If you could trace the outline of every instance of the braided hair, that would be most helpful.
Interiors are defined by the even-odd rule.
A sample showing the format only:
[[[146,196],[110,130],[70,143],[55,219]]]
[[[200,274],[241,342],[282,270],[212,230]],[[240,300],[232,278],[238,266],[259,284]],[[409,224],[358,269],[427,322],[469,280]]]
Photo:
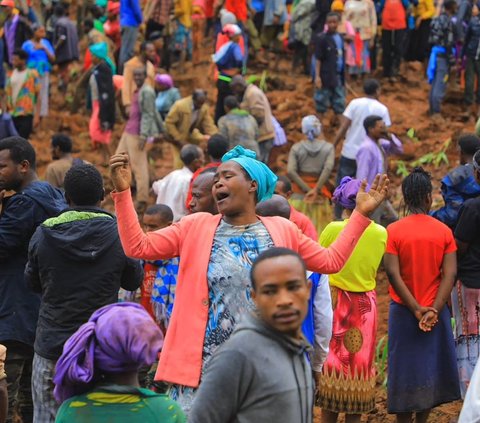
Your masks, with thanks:
[[[421,167],[415,167],[411,174],[406,177],[402,183],[402,192],[405,204],[405,211],[411,214],[428,214],[428,197],[432,192],[432,186],[430,174]]]

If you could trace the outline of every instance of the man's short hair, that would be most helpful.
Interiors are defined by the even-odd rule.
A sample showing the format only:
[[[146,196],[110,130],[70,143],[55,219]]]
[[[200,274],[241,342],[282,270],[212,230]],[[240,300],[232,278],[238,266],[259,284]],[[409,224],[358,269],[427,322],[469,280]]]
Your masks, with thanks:
[[[209,139],[207,143],[207,152],[210,157],[217,161],[221,160],[224,154],[226,154],[229,150],[229,142],[227,138],[221,134],[217,133],[217,134],[212,135]]]
[[[201,151],[200,149],[197,145],[191,144],[185,144],[187,145],[183,146],[180,152],[180,158],[182,161],[186,166],[190,165],[193,161],[199,158],[200,158]]]
[[[235,75],[230,82],[230,84],[231,86],[236,85],[240,85],[244,87],[245,87],[248,85],[245,79],[242,75]]]
[[[282,176],[278,176],[278,178],[277,182],[282,182],[284,186],[284,188],[283,193],[287,194],[286,193],[291,191],[292,189],[291,181],[290,180],[287,176],[281,175]]]
[[[52,139],[51,142],[53,147],[59,147],[60,151],[64,153],[71,153],[72,151],[72,147],[73,147],[71,138],[68,135],[60,133],[59,133],[52,135]]]
[[[363,85],[363,89],[365,94],[371,96],[377,94],[377,93],[380,88],[380,83],[378,80],[374,79],[366,79]]]
[[[256,213],[260,216],[266,217],[273,216],[279,216],[288,219],[290,218],[291,210],[290,204],[286,198],[280,195],[274,194],[270,199],[259,202],[256,206]]]
[[[465,154],[472,156],[480,149],[480,138],[474,134],[463,134],[465,135],[461,135],[459,139],[458,144],[462,152]]]
[[[10,154],[10,158],[14,163],[19,164],[24,161],[28,161],[31,169],[35,170],[36,166],[36,155],[35,151],[33,147],[28,141],[23,138],[19,136],[13,136],[0,140],[0,151],[9,150]]]
[[[201,97],[207,97],[207,94],[205,90],[201,89],[194,89],[192,95],[192,99],[195,100]]]
[[[364,119],[363,125],[365,130],[365,131],[367,134],[368,135],[370,129],[374,128],[375,127],[377,122],[380,121],[384,120],[383,119],[381,116],[375,115],[371,115]]]
[[[330,12],[326,15],[326,19],[331,18],[329,17],[334,17],[338,19],[339,20],[340,20],[340,16],[338,12],[332,11]]]
[[[103,179],[99,171],[92,164],[85,164],[73,165],[66,173],[64,181],[64,185],[66,197],[77,206],[95,206],[104,198],[104,192]]]
[[[27,61],[26,60],[28,59],[28,55],[25,50],[20,49],[18,49],[14,51],[13,54],[14,55],[19,57],[19,59]]]
[[[232,95],[228,95],[224,100],[224,107],[229,109],[230,110],[234,109],[239,107],[239,103],[238,99],[234,96]]]
[[[252,266],[250,272],[250,278],[253,290],[257,289],[256,288],[256,282],[254,276],[255,270],[258,265],[262,262],[266,260],[278,257],[292,256],[297,258],[301,264],[305,273],[306,273],[307,269],[304,261],[300,255],[296,252],[290,249],[283,247],[274,247],[266,250],[259,254]]]
[[[173,212],[169,206],[164,204],[157,204],[150,206],[146,209],[144,214],[153,216],[154,215],[159,215],[163,221],[168,222],[172,222],[174,218]]]

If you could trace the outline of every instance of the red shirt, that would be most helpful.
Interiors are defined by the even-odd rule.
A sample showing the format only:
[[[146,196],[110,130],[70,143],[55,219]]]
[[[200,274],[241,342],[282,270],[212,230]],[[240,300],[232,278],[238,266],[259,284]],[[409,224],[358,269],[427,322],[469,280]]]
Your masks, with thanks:
[[[246,22],[247,20],[248,15],[247,10],[247,4],[246,0],[225,0],[225,4],[224,5],[225,9],[234,14],[238,21],[241,22]]]
[[[419,214],[408,216],[388,226],[387,230],[388,236],[386,253],[398,256],[399,260],[401,277],[416,300],[422,306],[432,306],[437,294],[441,278],[441,271],[444,255],[455,252],[457,248],[452,232],[447,226],[434,218],[427,215]],[[389,291],[392,299],[399,304],[403,304],[391,285]]]
[[[291,221],[296,224],[296,226],[300,229],[302,233],[310,238],[316,242],[318,241],[318,235],[315,227],[309,218],[304,214],[297,210],[291,206],[290,222]]]
[[[382,15],[382,28],[386,30],[395,30],[406,29],[406,12],[401,0],[386,0],[385,3]]]
[[[105,33],[109,38],[111,38],[115,45],[117,49],[119,49],[121,45],[121,30],[120,23],[119,19],[115,19],[117,20],[111,21],[107,20],[103,25]]]

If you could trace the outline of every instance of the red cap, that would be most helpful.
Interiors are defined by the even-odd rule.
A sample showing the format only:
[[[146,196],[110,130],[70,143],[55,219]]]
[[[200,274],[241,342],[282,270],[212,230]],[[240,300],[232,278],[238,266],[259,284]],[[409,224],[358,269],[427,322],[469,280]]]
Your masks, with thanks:
[[[15,8],[15,4],[14,0],[3,0],[0,2],[0,6],[8,7],[13,8]]]

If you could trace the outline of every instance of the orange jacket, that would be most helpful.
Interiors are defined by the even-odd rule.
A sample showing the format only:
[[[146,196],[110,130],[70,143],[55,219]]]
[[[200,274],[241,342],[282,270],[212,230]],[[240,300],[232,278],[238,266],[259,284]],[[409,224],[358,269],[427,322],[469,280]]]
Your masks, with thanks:
[[[208,318],[209,302],[207,272],[214,236],[222,216],[205,213],[198,213],[187,216],[170,226],[155,232],[143,233],[136,214],[131,196],[130,190],[111,194],[114,200],[120,237],[126,256],[151,260],[164,259],[181,256],[175,299],[175,304],[167,333],[155,379],[177,384],[195,387],[199,386],[201,374],[203,345]],[[260,217],[276,246],[286,247],[298,252],[304,259],[309,270],[324,274],[333,274],[341,270],[351,254],[358,240],[371,221],[355,211],[351,217],[348,224],[338,238],[329,248],[324,248],[301,233],[294,223],[280,217]]]

